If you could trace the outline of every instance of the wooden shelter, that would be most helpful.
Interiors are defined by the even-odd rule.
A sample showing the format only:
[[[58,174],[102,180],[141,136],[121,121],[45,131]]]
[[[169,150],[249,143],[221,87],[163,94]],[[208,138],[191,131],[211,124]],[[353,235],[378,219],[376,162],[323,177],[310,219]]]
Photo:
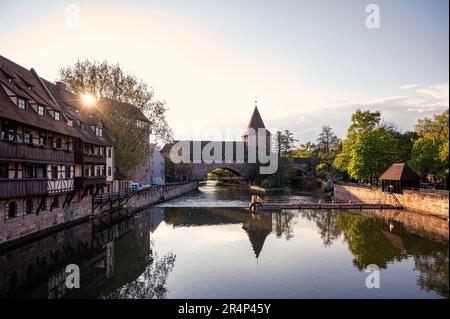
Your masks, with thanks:
[[[420,177],[405,163],[398,163],[392,165],[389,169],[384,172],[380,178],[382,184],[382,188],[384,192],[389,192],[402,194],[404,188],[420,188]]]

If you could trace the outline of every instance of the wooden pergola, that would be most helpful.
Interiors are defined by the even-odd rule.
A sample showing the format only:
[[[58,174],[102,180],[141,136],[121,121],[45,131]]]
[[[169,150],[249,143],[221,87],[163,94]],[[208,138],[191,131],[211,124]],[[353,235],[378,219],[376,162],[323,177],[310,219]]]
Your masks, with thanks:
[[[420,177],[405,163],[398,163],[394,164],[385,171],[380,178],[382,185],[382,190],[385,192],[396,193],[401,194],[404,188],[420,188]]]

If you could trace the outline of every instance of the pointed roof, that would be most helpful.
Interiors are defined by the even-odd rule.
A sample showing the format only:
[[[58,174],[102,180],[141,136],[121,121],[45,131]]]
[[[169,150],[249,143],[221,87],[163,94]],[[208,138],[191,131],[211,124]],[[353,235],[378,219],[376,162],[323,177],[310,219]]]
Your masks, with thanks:
[[[247,129],[252,128],[256,130],[259,128],[265,128],[262,118],[260,114],[257,106],[255,106],[255,108],[251,118],[247,127]]]
[[[248,236],[252,247],[256,257],[258,259],[261,252],[267,237],[271,232],[269,230],[263,229],[255,229],[253,230],[249,229],[245,229],[246,232]]]
[[[250,120],[245,131],[243,135],[244,136],[248,135],[249,130],[252,129],[256,132],[261,128],[265,128],[265,127],[264,123],[260,114],[257,106],[255,106],[255,108]],[[268,133],[270,134],[271,133],[267,130]]]
[[[420,180],[420,177],[405,163],[396,163],[398,164],[394,164],[385,171],[380,178],[380,180],[406,181],[416,181]]]

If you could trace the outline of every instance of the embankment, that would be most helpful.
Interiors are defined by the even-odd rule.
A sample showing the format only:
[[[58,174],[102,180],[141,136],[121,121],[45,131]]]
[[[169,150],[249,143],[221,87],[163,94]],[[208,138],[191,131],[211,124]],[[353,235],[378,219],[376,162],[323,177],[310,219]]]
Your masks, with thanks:
[[[448,193],[435,193],[427,191],[403,190],[403,194],[394,194],[406,210],[411,211],[438,216],[444,218],[448,218],[449,214],[449,198]],[[388,194],[384,193],[381,189],[360,187],[347,185],[334,185],[334,197],[339,200],[358,202],[373,202],[378,201],[383,204],[396,204],[395,198]]]

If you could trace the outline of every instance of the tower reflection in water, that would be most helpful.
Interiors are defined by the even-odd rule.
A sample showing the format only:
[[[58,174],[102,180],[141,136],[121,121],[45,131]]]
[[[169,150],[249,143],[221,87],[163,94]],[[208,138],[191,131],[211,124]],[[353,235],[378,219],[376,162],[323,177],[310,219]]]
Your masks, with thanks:
[[[234,208],[206,208],[156,207],[129,218],[121,218],[119,214],[77,225],[10,251],[0,252],[0,296],[26,298],[168,298],[167,281],[176,264],[176,242],[172,250],[159,256],[151,235],[163,223],[174,228],[190,227],[189,231],[196,232],[196,226],[237,225],[248,237],[248,251],[258,260],[269,237],[273,240],[292,241],[301,229],[296,226],[300,222],[313,222],[324,248],[333,246],[338,240],[346,244],[353,257],[353,267],[360,271],[370,264],[376,264],[383,269],[389,268],[391,263],[412,258],[419,274],[416,285],[422,290],[435,292],[442,297],[448,298],[448,224],[437,224],[436,220],[416,221],[410,214],[405,217],[387,213],[380,214],[374,213],[318,211],[296,211],[262,212],[251,215],[247,210]],[[67,289],[65,268],[69,263],[80,266],[80,289]],[[424,223],[436,223],[434,233],[426,233],[418,226]]]

